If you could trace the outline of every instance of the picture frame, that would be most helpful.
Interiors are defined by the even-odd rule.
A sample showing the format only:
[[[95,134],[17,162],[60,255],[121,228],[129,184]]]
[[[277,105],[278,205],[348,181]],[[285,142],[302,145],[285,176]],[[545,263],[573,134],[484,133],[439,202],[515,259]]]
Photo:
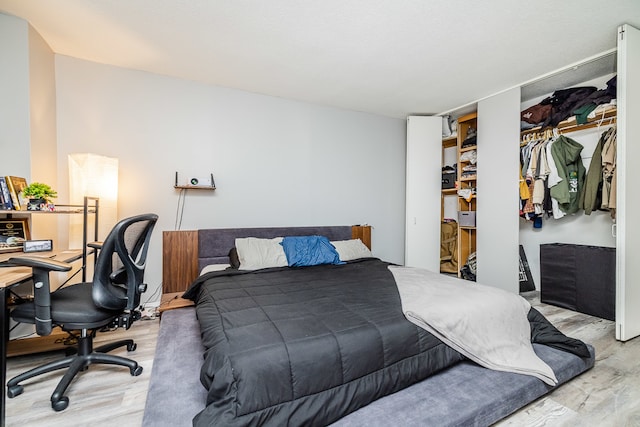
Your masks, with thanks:
[[[44,240],[27,240],[24,242],[23,249],[24,253],[38,252],[53,251],[53,240],[49,239]]]
[[[25,241],[30,240],[29,219],[27,218],[4,218],[0,220],[0,253],[9,252],[19,252],[23,251]]]

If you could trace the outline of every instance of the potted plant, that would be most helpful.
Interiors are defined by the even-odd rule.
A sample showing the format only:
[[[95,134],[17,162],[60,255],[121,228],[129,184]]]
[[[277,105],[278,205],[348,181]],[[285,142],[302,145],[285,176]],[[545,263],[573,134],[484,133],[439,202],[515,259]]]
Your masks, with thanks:
[[[42,210],[42,207],[52,202],[52,199],[57,198],[57,192],[48,185],[43,183],[33,182],[22,190],[23,197],[29,199],[27,206],[27,210]]]

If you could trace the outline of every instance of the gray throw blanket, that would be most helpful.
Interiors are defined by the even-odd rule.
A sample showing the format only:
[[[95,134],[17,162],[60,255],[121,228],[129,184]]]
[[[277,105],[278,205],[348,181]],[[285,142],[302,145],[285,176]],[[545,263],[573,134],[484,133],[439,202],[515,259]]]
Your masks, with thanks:
[[[527,315],[531,306],[524,298],[497,288],[476,284],[418,268],[393,266],[389,266],[398,287],[403,311],[408,320],[433,334],[442,341],[478,364],[490,369],[535,376],[551,386],[558,384],[552,369],[535,354],[531,342],[531,330]]]

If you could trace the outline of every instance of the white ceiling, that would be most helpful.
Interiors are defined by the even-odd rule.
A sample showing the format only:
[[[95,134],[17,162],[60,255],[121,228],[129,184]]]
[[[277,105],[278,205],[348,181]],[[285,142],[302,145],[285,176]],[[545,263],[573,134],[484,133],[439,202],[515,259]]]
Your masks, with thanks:
[[[275,0],[0,0],[0,11],[25,19],[41,34],[55,53],[107,64],[296,100],[401,118],[413,113],[433,114],[447,111],[616,47],[616,28],[625,22],[640,28],[640,0]]]

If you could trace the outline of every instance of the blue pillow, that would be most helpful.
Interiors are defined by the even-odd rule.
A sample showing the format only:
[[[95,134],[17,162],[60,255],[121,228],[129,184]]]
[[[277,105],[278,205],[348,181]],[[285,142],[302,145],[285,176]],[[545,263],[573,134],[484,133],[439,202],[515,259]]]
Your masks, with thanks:
[[[334,246],[330,243],[329,239],[323,236],[291,236],[289,237],[284,237],[281,243],[284,249],[288,264],[291,267],[320,265],[323,264],[344,264],[340,260],[339,255]]]

